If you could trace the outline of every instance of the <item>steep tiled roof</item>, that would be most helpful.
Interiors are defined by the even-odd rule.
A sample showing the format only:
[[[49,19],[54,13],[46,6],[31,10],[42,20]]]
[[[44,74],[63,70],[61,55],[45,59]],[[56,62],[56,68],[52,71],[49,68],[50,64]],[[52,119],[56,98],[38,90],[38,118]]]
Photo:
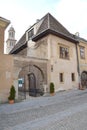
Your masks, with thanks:
[[[26,47],[26,33],[24,33],[24,34],[20,39],[18,42],[10,52],[10,54],[17,53],[18,51],[19,50],[25,47]]]
[[[39,23],[41,21],[42,21],[36,33],[32,38],[33,41],[36,41],[44,36],[48,35],[49,34],[53,34],[60,37],[75,43],[79,42],[76,40],[78,39],[75,39],[73,35],[60,23],[49,13],[47,13],[44,17],[39,20]],[[26,44],[26,33],[25,33],[15,46],[10,53],[12,53],[10,54],[17,53],[20,49],[21,51],[21,47],[23,50],[23,47],[27,47]],[[38,23],[37,21],[35,24],[28,29],[29,30],[35,25]]]
[[[34,41],[38,40],[39,38],[47,34],[51,33],[55,35],[59,35],[58,36],[68,40],[71,40],[72,42],[76,42],[76,41],[70,32],[61,24],[49,13],[45,15],[41,20],[43,20],[43,21],[38,30],[36,34],[33,38]]]

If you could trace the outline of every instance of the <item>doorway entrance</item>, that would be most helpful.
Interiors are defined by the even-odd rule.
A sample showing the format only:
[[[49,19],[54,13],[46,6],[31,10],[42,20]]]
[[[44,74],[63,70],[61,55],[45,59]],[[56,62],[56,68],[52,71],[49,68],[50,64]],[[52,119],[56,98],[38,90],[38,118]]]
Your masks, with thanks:
[[[28,86],[29,90],[29,96],[36,96],[36,78],[34,74],[35,73],[32,73],[28,74],[29,88]]]
[[[87,72],[85,71],[83,71],[81,75],[81,81],[82,87],[86,87],[87,89]]]

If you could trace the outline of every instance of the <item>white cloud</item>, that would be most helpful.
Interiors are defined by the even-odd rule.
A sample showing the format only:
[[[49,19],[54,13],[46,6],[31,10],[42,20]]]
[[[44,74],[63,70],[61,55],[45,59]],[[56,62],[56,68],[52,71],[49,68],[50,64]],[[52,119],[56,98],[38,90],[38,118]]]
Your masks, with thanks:
[[[80,37],[81,36],[86,38],[87,32],[87,19],[86,15],[87,9],[87,1],[85,0],[61,0],[56,6],[56,17],[68,30],[72,33],[74,33],[78,31],[80,33]]]

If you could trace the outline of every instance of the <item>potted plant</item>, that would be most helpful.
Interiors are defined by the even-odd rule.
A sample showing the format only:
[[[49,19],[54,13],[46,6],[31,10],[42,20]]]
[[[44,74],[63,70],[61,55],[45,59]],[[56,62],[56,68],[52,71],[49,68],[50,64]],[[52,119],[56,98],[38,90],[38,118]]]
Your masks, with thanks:
[[[50,84],[50,94],[53,95],[54,95],[55,90],[54,87],[54,83],[52,81]]]
[[[14,86],[12,85],[10,89],[10,94],[8,98],[10,104],[13,104],[15,99],[16,91]]]

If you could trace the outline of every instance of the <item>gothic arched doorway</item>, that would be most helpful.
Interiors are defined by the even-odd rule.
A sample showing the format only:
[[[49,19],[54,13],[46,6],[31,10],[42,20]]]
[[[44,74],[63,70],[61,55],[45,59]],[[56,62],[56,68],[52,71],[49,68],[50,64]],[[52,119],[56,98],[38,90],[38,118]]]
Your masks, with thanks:
[[[29,74],[28,75],[29,87],[29,95],[32,96],[36,96],[36,78],[34,74],[35,73],[31,73]]]
[[[82,87],[86,87],[87,89],[87,72],[85,71],[84,70],[81,74],[81,83]]]
[[[28,96],[34,96],[32,97],[42,96],[44,94],[44,90],[43,86],[45,79],[44,73],[42,69],[36,65],[30,65],[32,64],[28,65],[27,65],[22,68],[19,74],[19,78],[18,76],[20,83],[19,81],[18,93],[19,91],[19,96],[23,98],[21,99],[25,98],[28,98]]]

